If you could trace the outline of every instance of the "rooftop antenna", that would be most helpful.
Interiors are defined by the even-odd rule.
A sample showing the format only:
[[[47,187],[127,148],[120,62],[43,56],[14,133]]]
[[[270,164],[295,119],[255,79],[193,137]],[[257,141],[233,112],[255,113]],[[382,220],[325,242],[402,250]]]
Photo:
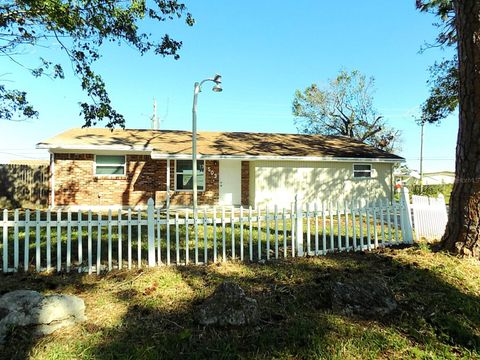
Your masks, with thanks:
[[[151,118],[151,128],[154,130],[159,130],[160,120],[157,115],[157,103],[155,97],[153,100],[153,114]]]

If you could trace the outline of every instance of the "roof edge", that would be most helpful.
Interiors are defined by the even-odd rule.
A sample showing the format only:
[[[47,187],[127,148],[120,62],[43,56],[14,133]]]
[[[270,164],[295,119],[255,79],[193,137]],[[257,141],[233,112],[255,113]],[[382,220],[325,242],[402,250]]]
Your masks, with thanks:
[[[276,156],[254,155],[210,155],[198,154],[197,159],[214,160],[220,160],[224,159],[237,160],[244,160],[299,161],[328,161],[351,162],[379,162],[394,163],[405,162],[404,158],[394,155],[394,157],[375,157],[371,158],[359,157],[309,156]],[[61,150],[74,151],[78,150],[103,151],[112,151],[141,152],[150,153],[152,159],[178,159],[180,160],[191,159],[191,154],[177,154],[161,153],[155,152],[152,147],[117,145],[79,145],[71,146],[67,145],[61,146],[45,143],[37,143],[36,149]]]
[[[36,149],[61,150],[86,150],[109,151],[143,151],[150,152],[154,150],[152,147],[144,146],[139,146],[117,145],[61,145],[57,145],[46,143],[36,143]]]
[[[351,157],[340,157],[326,156],[322,157],[312,156],[286,156],[242,155],[206,155],[198,154],[196,159],[213,160],[249,160],[292,161],[324,161],[347,162],[379,162],[394,163],[405,162],[405,159],[400,157],[392,158],[373,158]],[[151,155],[152,159],[159,159],[188,160],[192,158],[192,156],[188,154],[169,154],[152,152]]]

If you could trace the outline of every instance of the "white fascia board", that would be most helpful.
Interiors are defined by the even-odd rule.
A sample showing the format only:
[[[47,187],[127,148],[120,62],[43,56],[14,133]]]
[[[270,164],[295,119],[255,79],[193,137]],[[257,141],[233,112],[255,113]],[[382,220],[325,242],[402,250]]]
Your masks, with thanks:
[[[198,154],[196,159],[211,160],[221,160],[225,159],[234,160],[256,160],[279,161],[319,161],[342,162],[371,162],[394,163],[405,162],[405,159],[395,159],[373,158],[356,158],[348,157],[350,158],[340,157],[319,157],[309,156],[305,157],[299,156],[263,156],[245,155],[241,156],[237,155],[204,155]],[[151,155],[152,159],[164,159],[185,160],[189,160],[193,157],[188,154],[165,154],[152,152]]]
[[[56,145],[50,144],[38,143],[36,146],[37,149],[49,149],[50,152],[63,151],[73,152],[84,151],[137,151],[149,153],[153,150],[151,147],[138,146],[118,145]]]
[[[193,157],[189,154],[171,154],[154,152],[151,147],[120,145],[57,145],[38,143],[36,146],[37,149],[48,149],[50,153],[61,152],[84,152],[88,151],[93,153],[98,152],[110,152],[114,151],[127,152],[139,152],[151,155],[152,159],[188,160]],[[246,155],[206,155],[198,154],[196,159],[211,160],[256,160],[279,161],[319,161],[342,162],[371,162],[396,163],[405,162],[405,159],[366,158],[344,157],[290,156],[268,156]]]

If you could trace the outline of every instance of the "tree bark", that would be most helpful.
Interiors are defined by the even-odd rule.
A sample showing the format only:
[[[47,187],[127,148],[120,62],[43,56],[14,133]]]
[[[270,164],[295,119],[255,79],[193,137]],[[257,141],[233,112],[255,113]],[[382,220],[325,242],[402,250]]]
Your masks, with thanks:
[[[455,22],[458,40],[459,78],[459,130],[457,139],[456,160],[456,179],[450,201],[450,211],[446,231],[442,241],[443,248],[455,253],[480,258],[480,0],[454,0],[456,17]]]

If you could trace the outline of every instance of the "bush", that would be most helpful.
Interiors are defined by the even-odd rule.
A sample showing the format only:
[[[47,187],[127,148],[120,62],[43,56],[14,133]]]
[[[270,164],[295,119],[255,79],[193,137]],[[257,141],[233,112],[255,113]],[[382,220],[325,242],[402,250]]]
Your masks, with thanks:
[[[437,197],[440,193],[444,195],[446,203],[448,204],[453,186],[453,184],[430,185],[423,185],[423,190],[421,193],[419,184],[416,184],[408,187],[412,195],[422,195],[432,197]]]

